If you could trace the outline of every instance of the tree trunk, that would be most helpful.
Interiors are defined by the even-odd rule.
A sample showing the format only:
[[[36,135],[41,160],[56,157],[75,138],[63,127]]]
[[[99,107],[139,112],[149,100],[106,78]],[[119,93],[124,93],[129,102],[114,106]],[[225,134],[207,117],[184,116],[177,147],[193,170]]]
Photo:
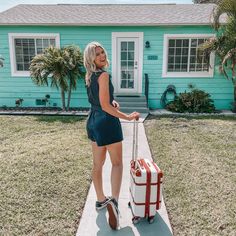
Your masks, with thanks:
[[[62,105],[62,110],[65,111],[66,110],[65,107],[65,94],[64,89],[61,89],[61,93]]]
[[[68,93],[67,107],[67,111],[69,111],[70,107],[71,94],[72,88],[72,82],[70,81]]]
[[[232,109],[232,111],[236,113],[236,80],[232,79],[233,84],[234,88],[234,99]]]

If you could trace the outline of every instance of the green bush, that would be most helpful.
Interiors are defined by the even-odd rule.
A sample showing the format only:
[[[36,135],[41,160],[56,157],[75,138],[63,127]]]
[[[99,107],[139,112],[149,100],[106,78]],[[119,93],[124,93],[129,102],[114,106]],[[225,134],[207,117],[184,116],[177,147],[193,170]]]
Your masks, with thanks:
[[[211,113],[215,111],[215,107],[211,98],[210,100],[210,94],[207,93],[201,90],[196,89],[192,89],[192,91],[191,92],[187,92],[181,93],[177,96],[176,96],[175,100],[169,103],[166,107],[166,109],[174,112],[178,112],[183,113],[183,112],[196,113]]]

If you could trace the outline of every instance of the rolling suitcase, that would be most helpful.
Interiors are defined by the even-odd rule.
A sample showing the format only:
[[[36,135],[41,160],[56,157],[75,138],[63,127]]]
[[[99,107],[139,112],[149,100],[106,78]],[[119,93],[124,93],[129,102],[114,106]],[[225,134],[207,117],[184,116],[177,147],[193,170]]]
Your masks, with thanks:
[[[133,217],[131,221],[135,224],[139,222],[141,218],[147,218],[149,223],[153,223],[156,212],[161,207],[162,193],[162,184],[163,174],[159,167],[151,160],[143,158],[137,158],[138,140],[138,122],[134,120],[133,150],[132,153],[132,157],[130,171],[130,185],[129,189],[130,193],[130,200],[129,205],[131,209]]]

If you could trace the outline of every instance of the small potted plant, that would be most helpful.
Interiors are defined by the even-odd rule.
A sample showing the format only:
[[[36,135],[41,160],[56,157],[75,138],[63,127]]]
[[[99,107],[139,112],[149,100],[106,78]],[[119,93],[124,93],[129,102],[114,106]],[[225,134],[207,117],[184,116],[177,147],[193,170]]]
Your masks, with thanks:
[[[16,99],[15,103],[16,107],[21,107],[22,104],[24,100],[23,98],[20,98]]]

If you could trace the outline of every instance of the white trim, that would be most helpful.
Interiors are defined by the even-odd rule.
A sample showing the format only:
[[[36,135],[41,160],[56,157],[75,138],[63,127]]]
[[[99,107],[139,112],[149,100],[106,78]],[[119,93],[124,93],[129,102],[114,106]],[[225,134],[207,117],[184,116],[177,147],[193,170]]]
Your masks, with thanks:
[[[117,39],[122,37],[126,38],[138,38],[139,42],[138,55],[139,56],[138,59],[139,64],[138,65],[139,71],[138,86],[137,90],[139,94],[142,94],[142,86],[143,68],[143,32],[112,32],[112,74],[113,82],[115,86],[115,91],[113,92],[117,93],[117,86],[118,88],[117,79],[115,82],[114,80],[116,77],[117,70],[116,72],[117,66],[116,68],[115,63],[117,56]]]
[[[214,69],[215,53],[211,53],[210,56],[210,63],[209,72],[167,72],[167,65],[168,59],[167,61],[168,53],[168,41],[170,38],[177,39],[183,39],[188,38],[186,39],[193,38],[203,38],[212,37],[216,35],[214,34],[164,34],[163,51],[163,60],[162,73],[162,77],[166,78],[171,77],[213,77],[214,75]]]
[[[9,45],[10,58],[11,70],[11,76],[14,77],[26,77],[30,76],[30,72],[28,71],[17,71],[16,68],[15,48],[14,43],[14,39],[17,38],[39,38],[53,38],[55,39],[56,47],[60,48],[60,34],[58,33],[8,33]]]
[[[0,23],[0,26],[10,26],[8,25],[15,26],[58,26],[114,26],[112,27],[117,26],[210,26],[212,25],[211,22],[207,23],[49,23],[51,22],[45,23],[20,23],[14,22],[16,23],[12,23],[8,22],[10,23]],[[227,22],[222,22],[219,24],[223,25],[227,25]]]

